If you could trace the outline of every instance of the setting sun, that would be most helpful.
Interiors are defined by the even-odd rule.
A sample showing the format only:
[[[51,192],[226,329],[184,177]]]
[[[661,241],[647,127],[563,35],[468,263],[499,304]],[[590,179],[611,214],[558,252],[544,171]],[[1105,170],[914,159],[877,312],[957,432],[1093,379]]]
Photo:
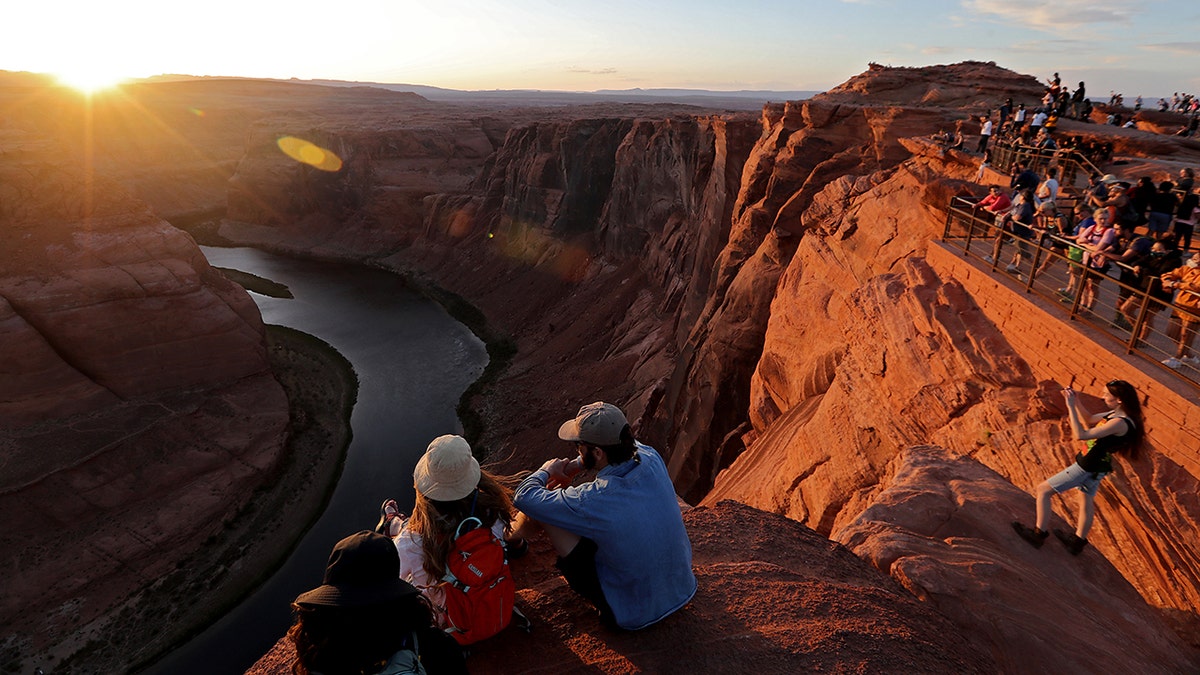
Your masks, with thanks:
[[[91,94],[97,91],[114,86],[120,83],[125,78],[99,69],[80,68],[67,71],[60,71],[55,76],[58,81],[65,85],[78,90],[85,94]]]

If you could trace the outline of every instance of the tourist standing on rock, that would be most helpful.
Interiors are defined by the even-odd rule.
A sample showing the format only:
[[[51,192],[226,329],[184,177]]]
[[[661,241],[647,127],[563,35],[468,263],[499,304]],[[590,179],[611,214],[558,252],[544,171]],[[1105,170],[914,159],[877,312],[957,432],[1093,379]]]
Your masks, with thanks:
[[[1072,95],[1071,100],[1071,116],[1077,119],[1082,119],[1084,108],[1083,104],[1086,98],[1086,89],[1084,81],[1079,81],[1078,87]]]
[[[362,531],[338,541],[329,558],[322,585],[298,596],[293,604],[295,622],[286,635],[295,645],[297,658],[292,670],[296,675],[337,675],[348,674],[396,675],[415,672],[412,668],[418,661],[428,673],[466,674],[467,670],[462,652],[454,640],[433,625],[433,612],[418,590],[399,578],[399,559],[393,543],[386,537],[374,532]]]
[[[581,407],[575,417],[560,425],[558,438],[573,443],[579,457],[549,460],[518,485],[513,503],[526,515],[542,525],[559,557],[556,564],[571,588],[596,607],[604,624],[634,631],[656,623],[687,604],[698,587],[691,565],[692,549],[682,518],[680,507],[664,461],[652,447],[636,441],[622,411],[609,403],[597,402]],[[571,486],[574,476],[584,469],[598,471],[593,481]]]
[[[472,620],[472,606],[450,601],[449,594],[461,601],[453,587],[457,583],[461,589],[465,581],[449,575],[448,561],[454,549],[456,538],[478,528],[490,532],[490,536],[480,543],[481,547],[492,545],[494,550],[483,549],[479,555],[493,554],[495,565],[507,566],[505,560],[519,557],[527,551],[527,542],[516,535],[511,490],[496,476],[480,468],[466,440],[456,435],[443,435],[432,441],[414,469],[415,502],[412,517],[404,518],[394,500],[385,500],[381,507],[381,519],[375,530],[391,537],[399,556],[399,576],[419,589],[433,606],[437,623],[463,645],[489,637],[509,625],[511,611],[486,626]],[[502,590],[507,596],[492,604],[503,607],[512,607],[515,587],[507,582]],[[474,591],[476,600],[484,598],[484,590],[468,589],[467,595]],[[489,594],[501,586],[486,589]]]
[[[1036,525],[1031,528],[1018,521],[1011,523],[1018,534],[1035,548],[1040,548],[1049,534],[1047,530],[1051,513],[1051,496],[1076,488],[1083,494],[1074,534],[1055,528],[1054,533],[1074,556],[1080,554],[1087,544],[1087,536],[1093,524],[1096,495],[1103,478],[1113,471],[1112,456],[1119,451],[1134,455],[1140,445],[1143,434],[1143,417],[1136,388],[1124,380],[1111,380],[1105,386],[1101,397],[1108,411],[1094,414],[1085,408],[1073,388],[1063,389],[1073,439],[1087,442],[1087,452],[1077,454],[1075,463],[1035,487],[1036,507]]]
[[[1186,176],[1187,184],[1187,189],[1182,189],[1182,193],[1173,223],[1172,230],[1181,249],[1186,252],[1190,250],[1194,229],[1195,214],[1200,203],[1200,197],[1192,189],[1192,170],[1188,168],[1180,171],[1181,178]]]
[[[985,117],[980,116],[981,129],[980,136],[977,147],[977,152],[983,154],[986,150],[993,131],[993,124],[989,116]]]

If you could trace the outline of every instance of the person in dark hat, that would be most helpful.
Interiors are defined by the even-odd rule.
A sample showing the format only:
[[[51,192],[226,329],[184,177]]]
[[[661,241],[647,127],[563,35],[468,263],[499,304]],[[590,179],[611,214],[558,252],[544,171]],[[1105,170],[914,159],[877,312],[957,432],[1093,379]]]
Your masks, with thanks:
[[[297,659],[292,671],[297,675],[395,675],[412,671],[413,662],[418,661],[427,673],[467,674],[464,657],[456,642],[448,635],[434,627],[432,610],[418,590],[399,578],[399,558],[395,547],[388,537],[369,531],[362,531],[340,540],[330,554],[322,585],[298,596],[292,605],[295,620],[287,635],[296,647]]]

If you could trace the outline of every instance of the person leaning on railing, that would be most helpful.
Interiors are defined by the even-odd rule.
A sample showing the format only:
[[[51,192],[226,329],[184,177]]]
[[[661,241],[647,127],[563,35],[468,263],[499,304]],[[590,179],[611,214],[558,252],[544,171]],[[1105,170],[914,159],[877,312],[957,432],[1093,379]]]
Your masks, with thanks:
[[[1171,320],[1174,324],[1168,332],[1170,336],[1178,326],[1178,331],[1175,336],[1177,347],[1175,356],[1163,360],[1163,364],[1176,370],[1186,364],[1195,367],[1200,366],[1200,359],[1190,355],[1191,348],[1197,331],[1200,326],[1200,250],[1192,255],[1184,266],[1161,276],[1164,284],[1176,292],[1175,302],[1176,308]]]
[[[1092,215],[1093,211],[1086,203],[1081,202],[1076,204],[1073,220],[1074,225],[1068,228],[1063,228],[1063,234],[1061,238],[1066,245],[1066,256],[1070,262],[1068,273],[1068,283],[1066,287],[1056,289],[1066,302],[1073,298],[1081,283],[1084,250],[1076,244],[1076,239],[1080,233],[1093,225],[1095,221]],[[1056,262],[1056,256],[1047,256],[1037,273],[1039,277]]]
[[[1088,271],[1084,276],[1081,292],[1081,306],[1090,311],[1094,310],[1098,284],[1102,276],[1106,274],[1110,266],[1109,257],[1115,246],[1116,234],[1110,225],[1114,220],[1110,209],[1097,209],[1093,215],[1096,223],[1081,232],[1076,239],[1077,244],[1085,251],[1083,262]]]
[[[994,215],[1006,212],[1011,206],[1011,200],[1005,192],[1001,189],[999,185],[991,185],[989,188],[989,194],[982,198],[976,205],[977,208],[983,209]]]
[[[1118,244],[1114,251],[1120,253],[1113,260],[1117,265],[1119,274],[1118,297],[1114,306],[1113,327],[1125,330],[1132,330],[1132,322],[1127,320],[1122,308],[1133,295],[1135,287],[1139,286],[1141,279],[1135,267],[1150,257],[1155,241],[1149,237],[1136,235],[1131,228],[1123,227],[1119,222],[1114,224],[1113,228],[1117,235]]]
[[[1008,231],[1016,240],[1013,256],[1006,268],[1009,273],[1018,273],[1022,258],[1029,254],[1029,243],[1033,235],[1031,227],[1033,225],[1035,209],[1032,189],[1024,189],[1014,195],[1012,205],[1008,212],[998,217],[996,223],[996,234],[992,254],[984,257],[985,263],[992,264],[999,258],[1002,243]]]
[[[1147,340],[1151,328],[1152,321],[1160,310],[1171,303],[1174,291],[1166,286],[1160,277],[1178,268],[1182,263],[1182,253],[1169,238],[1154,243],[1148,256],[1137,261],[1132,268],[1138,288],[1147,294],[1146,310],[1142,326],[1137,340]],[[1132,326],[1137,320],[1138,305],[1143,301],[1141,295],[1131,294],[1121,305],[1119,309],[1127,324]]]
[[[1172,230],[1184,252],[1190,249],[1194,230],[1195,215],[1197,208],[1200,204],[1200,196],[1193,192],[1189,184],[1189,189],[1183,192],[1176,211]]]

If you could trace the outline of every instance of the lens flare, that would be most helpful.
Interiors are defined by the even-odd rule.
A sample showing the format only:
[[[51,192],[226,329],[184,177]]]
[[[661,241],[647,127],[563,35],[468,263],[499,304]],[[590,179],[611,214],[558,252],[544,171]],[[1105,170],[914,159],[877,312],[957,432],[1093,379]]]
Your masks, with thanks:
[[[286,155],[295,160],[312,166],[323,171],[336,172],[342,168],[342,160],[333,152],[302,139],[290,136],[285,136],[277,139],[277,145]]]

